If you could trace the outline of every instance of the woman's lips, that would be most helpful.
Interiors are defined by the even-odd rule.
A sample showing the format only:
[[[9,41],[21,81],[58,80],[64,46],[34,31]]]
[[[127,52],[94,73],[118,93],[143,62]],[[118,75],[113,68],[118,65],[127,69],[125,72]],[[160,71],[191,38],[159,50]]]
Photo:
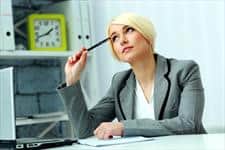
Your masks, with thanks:
[[[122,53],[128,52],[132,47],[133,49],[133,46],[126,46],[128,47],[124,47],[122,50]]]

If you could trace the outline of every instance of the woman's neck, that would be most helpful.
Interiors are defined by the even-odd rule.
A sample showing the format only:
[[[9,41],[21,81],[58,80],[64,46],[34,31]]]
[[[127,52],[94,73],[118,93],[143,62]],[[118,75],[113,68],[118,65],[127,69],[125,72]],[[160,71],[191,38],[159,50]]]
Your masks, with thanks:
[[[154,79],[155,69],[155,63],[154,54],[152,53],[148,55],[147,55],[143,58],[142,59],[131,64],[132,70],[133,70],[137,80],[138,80],[141,85],[142,86],[146,86],[152,83]]]

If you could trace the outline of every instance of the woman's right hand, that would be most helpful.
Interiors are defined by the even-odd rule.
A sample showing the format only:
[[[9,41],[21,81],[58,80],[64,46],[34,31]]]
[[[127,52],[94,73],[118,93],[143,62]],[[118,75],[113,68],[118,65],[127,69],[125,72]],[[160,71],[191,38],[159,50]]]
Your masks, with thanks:
[[[69,57],[65,65],[65,78],[67,86],[69,86],[75,83],[80,79],[80,75],[84,68],[86,63],[87,55],[87,50],[84,48],[81,49],[81,50],[76,53],[72,56]]]

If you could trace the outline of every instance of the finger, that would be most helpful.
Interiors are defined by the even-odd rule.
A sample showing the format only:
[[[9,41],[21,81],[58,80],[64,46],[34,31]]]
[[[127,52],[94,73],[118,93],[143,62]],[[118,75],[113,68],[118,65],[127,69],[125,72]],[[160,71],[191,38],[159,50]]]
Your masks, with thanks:
[[[98,126],[94,131],[94,135],[98,135],[97,134],[100,129],[100,126]]]
[[[72,56],[70,56],[69,58],[68,56],[67,62],[70,63],[72,62]]]
[[[95,136],[96,135],[100,133],[100,131],[104,129],[105,127],[105,123],[103,121],[102,124],[101,122],[95,130],[94,131]]]
[[[104,133],[104,137],[102,138],[107,139],[108,139],[113,136],[111,135],[110,131],[105,131]]]
[[[82,49],[82,51],[86,51],[87,50],[84,46]]]
[[[77,55],[79,54],[75,54],[72,56],[71,57],[70,63],[73,64],[77,61]]]
[[[77,53],[74,57],[73,55],[73,59],[74,61],[79,59],[81,55],[81,53]]]
[[[81,56],[81,55],[83,51],[82,49],[75,55],[80,56]]]
[[[70,64],[74,64],[78,61],[77,60],[76,58],[73,57],[75,56],[71,57]]]
[[[80,49],[80,50],[75,53],[74,52],[73,58],[80,57],[83,51],[83,49]]]
[[[70,55],[67,59],[68,62],[71,58],[71,57]]]
[[[71,59],[70,62],[70,64],[73,64],[77,62],[80,58],[82,54],[82,52],[86,50],[86,48],[83,48],[81,49],[77,52],[73,54],[73,56],[69,59]]]
[[[95,136],[97,134],[97,130],[95,129],[93,133]]]
[[[68,63],[71,59],[71,56],[70,55],[67,59]]]
[[[80,59],[81,64],[84,65],[85,65],[87,57],[87,51],[84,51],[82,54],[82,55]]]
[[[72,56],[72,63],[75,63],[80,60],[81,56],[82,56],[82,52],[83,52],[81,49],[80,51],[76,53],[76,54]]]
[[[99,139],[103,139],[104,137],[104,129],[101,123],[96,129],[95,132],[95,136]]]
[[[74,51],[76,52],[71,56],[73,57],[81,53],[82,49],[78,51]]]
[[[73,56],[74,61],[75,61],[79,60],[82,55],[83,51],[78,52],[75,56]]]
[[[104,139],[104,130],[99,130],[97,133],[97,138],[100,139]]]

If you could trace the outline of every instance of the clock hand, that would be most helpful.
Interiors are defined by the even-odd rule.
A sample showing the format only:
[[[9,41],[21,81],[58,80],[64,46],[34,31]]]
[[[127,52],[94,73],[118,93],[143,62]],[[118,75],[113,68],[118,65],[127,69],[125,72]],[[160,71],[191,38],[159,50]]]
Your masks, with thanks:
[[[37,40],[42,37],[47,35],[50,34],[51,31],[52,33],[53,29],[52,27],[50,30],[43,34],[38,36],[37,39]]]
[[[54,30],[52,29],[54,28],[52,28],[45,34],[47,35]]]

